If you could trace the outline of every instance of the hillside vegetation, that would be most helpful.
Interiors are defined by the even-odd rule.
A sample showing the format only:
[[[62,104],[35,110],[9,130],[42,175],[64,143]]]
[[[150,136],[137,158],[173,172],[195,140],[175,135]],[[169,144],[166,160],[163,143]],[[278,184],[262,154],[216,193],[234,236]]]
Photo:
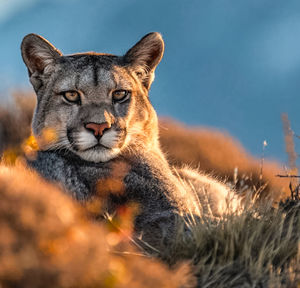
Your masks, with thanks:
[[[242,147],[228,135],[205,129],[192,129],[168,120],[161,121],[161,144],[171,163],[178,165],[188,165],[196,167],[226,181],[244,196],[249,191],[257,197],[249,197],[244,208],[237,212],[229,211],[218,219],[207,216],[197,219],[190,215],[178,216],[178,233],[167,250],[161,251],[142,250],[132,238],[132,221],[134,214],[134,207],[125,207],[114,217],[100,222],[94,221],[101,206],[101,200],[96,198],[83,205],[79,205],[51,184],[47,183],[38,176],[27,170],[23,163],[22,156],[27,139],[30,135],[30,123],[35,99],[30,95],[20,92],[15,94],[15,103],[0,109],[0,146],[2,157],[0,168],[0,287],[259,287],[300,287],[300,207],[299,194],[295,193],[290,198],[289,178],[276,178],[276,174],[283,173],[278,164],[265,162],[261,168],[259,159],[255,159],[246,153]],[[191,233],[184,233],[183,228],[183,221],[189,225]]]

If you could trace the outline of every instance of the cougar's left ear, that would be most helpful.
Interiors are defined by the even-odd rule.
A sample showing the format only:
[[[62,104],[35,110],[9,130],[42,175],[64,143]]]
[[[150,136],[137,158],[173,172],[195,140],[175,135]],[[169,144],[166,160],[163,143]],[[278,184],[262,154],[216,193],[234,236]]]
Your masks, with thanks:
[[[144,86],[149,89],[154,78],[154,70],[161,60],[163,55],[164,49],[164,43],[161,34],[157,33],[158,32],[154,32],[146,35],[134,46],[125,54],[124,58],[126,64],[131,66],[133,70],[141,80]]]
[[[28,69],[30,80],[35,90],[36,90],[42,85],[41,80],[41,75],[49,74],[52,72],[57,58],[59,58],[62,54],[59,50],[55,48],[52,44],[42,37],[36,34],[29,34],[24,37],[21,46],[21,51],[23,60],[26,65]]]

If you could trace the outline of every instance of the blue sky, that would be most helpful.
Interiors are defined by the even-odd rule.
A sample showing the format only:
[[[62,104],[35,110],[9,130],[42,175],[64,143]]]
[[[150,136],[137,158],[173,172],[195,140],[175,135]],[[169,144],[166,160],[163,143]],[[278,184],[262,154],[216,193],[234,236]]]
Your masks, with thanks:
[[[159,115],[169,116],[191,125],[199,125],[211,127],[228,132],[236,138],[253,154],[260,156],[263,141],[267,139],[266,157],[286,161],[280,116],[282,112],[288,113],[292,126],[296,133],[300,134],[299,108],[300,104],[300,1],[254,0],[188,0],[184,1],[174,0],[84,0],[0,0],[0,33],[1,37],[0,70],[0,88],[2,101],[8,98],[7,88],[20,87],[29,87],[26,71],[20,56],[19,48],[22,38],[28,33],[35,32],[45,37],[64,53],[71,53],[91,50],[116,54],[122,54],[145,34],[151,31],[161,31],[166,43],[165,57],[157,69],[156,78],[151,90],[150,97]]]

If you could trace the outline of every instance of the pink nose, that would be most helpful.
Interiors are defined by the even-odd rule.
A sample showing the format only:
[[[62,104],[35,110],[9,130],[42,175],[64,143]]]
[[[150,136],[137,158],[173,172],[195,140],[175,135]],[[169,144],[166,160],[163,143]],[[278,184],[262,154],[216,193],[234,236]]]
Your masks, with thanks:
[[[92,131],[97,138],[98,135],[98,137],[103,135],[104,131],[110,128],[111,126],[106,122],[100,124],[96,123],[89,123],[85,125],[85,128]]]

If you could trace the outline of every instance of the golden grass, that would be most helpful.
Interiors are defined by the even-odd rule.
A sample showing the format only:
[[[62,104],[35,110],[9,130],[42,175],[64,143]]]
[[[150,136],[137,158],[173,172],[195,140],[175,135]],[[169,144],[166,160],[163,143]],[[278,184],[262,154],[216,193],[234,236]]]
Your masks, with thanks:
[[[168,252],[163,255],[172,263],[179,259],[193,259],[199,287],[299,287],[300,281],[300,201],[285,211],[272,208],[271,203],[265,203],[254,207],[251,203],[240,213],[227,213],[215,222],[208,218],[204,219],[195,219],[191,224],[191,235],[178,230],[177,238]]]

